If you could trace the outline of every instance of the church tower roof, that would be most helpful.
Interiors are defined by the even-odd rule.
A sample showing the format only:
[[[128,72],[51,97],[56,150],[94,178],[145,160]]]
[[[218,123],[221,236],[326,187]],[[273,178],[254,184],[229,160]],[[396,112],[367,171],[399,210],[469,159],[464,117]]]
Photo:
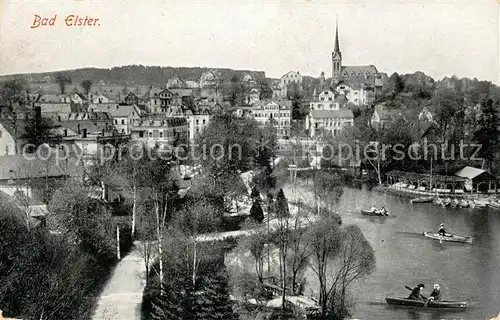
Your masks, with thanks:
[[[339,37],[338,34],[338,20],[337,18],[336,24],[335,41],[334,49],[334,53],[338,53],[340,55]]]

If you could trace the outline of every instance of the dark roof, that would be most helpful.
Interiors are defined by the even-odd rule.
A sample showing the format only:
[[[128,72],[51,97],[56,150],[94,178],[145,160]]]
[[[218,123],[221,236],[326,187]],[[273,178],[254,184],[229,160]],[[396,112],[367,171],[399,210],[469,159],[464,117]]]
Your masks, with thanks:
[[[354,116],[351,110],[347,109],[341,109],[337,110],[311,110],[310,113],[313,118],[354,118]]]
[[[2,124],[5,129],[14,139],[19,138],[25,136],[26,132],[26,128],[29,124],[29,122],[25,120],[19,119],[15,120],[11,119],[0,118],[0,124]],[[17,127],[17,135],[16,137],[16,132],[15,127]]]
[[[24,155],[0,156],[0,180],[21,179],[27,179],[51,177],[77,176],[81,173],[81,169],[76,158],[69,158],[66,160],[56,160],[55,156],[46,161],[42,160],[35,155],[32,155],[33,159]]]

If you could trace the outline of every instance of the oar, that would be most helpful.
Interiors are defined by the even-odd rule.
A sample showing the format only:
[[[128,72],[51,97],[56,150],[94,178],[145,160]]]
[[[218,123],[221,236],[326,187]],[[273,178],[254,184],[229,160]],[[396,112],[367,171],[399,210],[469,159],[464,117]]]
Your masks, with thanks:
[[[414,290],[410,287],[405,285],[405,289],[406,288],[411,291],[412,291]],[[420,295],[421,297],[427,300],[428,298],[421,294]]]

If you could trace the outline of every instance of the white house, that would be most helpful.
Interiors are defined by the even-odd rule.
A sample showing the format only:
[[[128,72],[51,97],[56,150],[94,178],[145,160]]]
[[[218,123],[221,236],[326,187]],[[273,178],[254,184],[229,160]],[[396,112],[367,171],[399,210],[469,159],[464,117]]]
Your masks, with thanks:
[[[254,118],[260,125],[266,125],[271,124],[276,130],[277,136],[280,138],[285,138],[290,136],[291,116],[291,101],[276,101],[272,100],[270,101],[264,101],[256,103],[252,106],[251,111]]]

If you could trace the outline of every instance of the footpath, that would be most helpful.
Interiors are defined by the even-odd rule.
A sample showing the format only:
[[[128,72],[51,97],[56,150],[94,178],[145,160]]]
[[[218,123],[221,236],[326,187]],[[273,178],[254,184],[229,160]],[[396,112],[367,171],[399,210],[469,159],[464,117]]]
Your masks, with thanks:
[[[141,320],[141,306],[143,290],[145,285],[145,266],[140,251],[140,243],[135,243],[132,251],[122,258],[113,271],[112,274],[100,296],[92,320]]]

